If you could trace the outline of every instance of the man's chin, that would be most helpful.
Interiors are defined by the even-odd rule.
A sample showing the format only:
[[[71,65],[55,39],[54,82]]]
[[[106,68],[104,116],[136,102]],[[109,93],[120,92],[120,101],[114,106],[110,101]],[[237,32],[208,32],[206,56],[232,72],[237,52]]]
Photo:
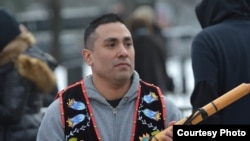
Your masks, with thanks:
[[[117,74],[117,78],[121,80],[126,80],[130,79],[133,73],[134,72],[128,71],[123,71],[118,73]]]

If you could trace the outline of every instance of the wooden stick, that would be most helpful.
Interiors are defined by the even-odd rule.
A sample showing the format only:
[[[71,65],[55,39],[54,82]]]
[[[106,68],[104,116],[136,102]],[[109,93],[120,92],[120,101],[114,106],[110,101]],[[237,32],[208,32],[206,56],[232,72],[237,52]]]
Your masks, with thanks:
[[[191,115],[193,117],[195,117],[190,121],[191,125],[193,125],[197,124],[206,118],[212,115],[226,107],[248,94],[249,94],[250,90],[250,84],[244,83],[243,83],[221,96],[217,98],[213,101],[207,104],[201,108],[201,110],[205,111],[207,115],[207,117],[202,117],[201,113],[198,111]],[[160,141],[164,141],[163,136],[165,130],[168,130],[168,128],[172,128],[174,127],[170,126],[156,135],[156,138]],[[186,122],[189,117],[186,117],[176,122],[176,125],[182,125]]]

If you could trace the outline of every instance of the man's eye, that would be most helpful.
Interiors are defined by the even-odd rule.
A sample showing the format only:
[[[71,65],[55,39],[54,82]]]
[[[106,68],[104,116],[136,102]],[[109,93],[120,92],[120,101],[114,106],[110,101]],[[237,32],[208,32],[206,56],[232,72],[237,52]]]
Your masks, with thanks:
[[[116,45],[113,43],[111,44],[109,44],[108,47],[114,47]]]
[[[132,45],[132,43],[126,43],[125,45],[128,47]]]
[[[107,47],[112,48],[116,45],[113,43],[108,43],[104,45]]]

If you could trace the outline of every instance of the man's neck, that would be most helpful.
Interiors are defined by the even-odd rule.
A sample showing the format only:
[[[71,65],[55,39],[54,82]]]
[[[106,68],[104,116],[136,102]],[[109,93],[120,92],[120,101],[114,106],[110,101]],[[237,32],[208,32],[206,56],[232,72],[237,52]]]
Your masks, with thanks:
[[[100,79],[96,79],[93,77],[92,81],[94,86],[101,95],[107,100],[116,100],[121,98],[125,95],[128,90],[130,86],[131,81],[129,80],[121,84],[121,83],[119,84],[113,83],[106,80]]]

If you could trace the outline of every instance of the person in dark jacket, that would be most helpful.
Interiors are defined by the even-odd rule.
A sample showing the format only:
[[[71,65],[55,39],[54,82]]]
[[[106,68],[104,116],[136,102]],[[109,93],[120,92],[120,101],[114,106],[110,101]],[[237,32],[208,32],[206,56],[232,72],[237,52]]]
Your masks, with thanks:
[[[242,83],[250,83],[250,39],[250,1],[246,0],[203,0],[196,6],[196,14],[199,22],[203,30],[197,34],[193,41],[191,54],[192,60],[192,67],[194,76],[195,86],[191,96],[191,103],[194,111],[224,94],[238,85]],[[250,124],[250,114],[248,109],[250,102],[250,95],[248,95],[223,109],[212,116],[207,118],[199,124]]]
[[[50,60],[42,51],[37,48],[33,47],[35,40],[34,36],[29,32],[22,32],[20,26],[20,25],[12,13],[6,9],[0,7],[0,78],[0,140],[3,141],[35,141],[37,133],[42,117],[40,110],[43,105],[43,95],[48,94],[56,88],[56,79],[55,75],[49,66],[47,61]]]
[[[25,35],[29,36],[29,39],[32,41],[31,46],[32,44],[32,49],[29,49],[29,53],[28,54],[33,57],[38,58],[46,62],[51,70],[54,71],[58,67],[58,63],[56,59],[50,54],[41,50],[40,48],[36,47],[35,46],[35,39],[33,35],[28,29],[25,25],[21,24],[20,23],[19,27],[21,31]],[[56,95],[58,91],[58,86],[54,87],[52,91],[51,91],[47,94],[43,95],[43,107],[48,107],[55,99]]]
[[[131,31],[133,37],[133,41],[135,50],[135,69],[139,74],[142,79],[146,81],[154,84],[159,86],[164,93],[165,94],[169,92],[173,92],[174,90],[174,84],[172,79],[169,75],[167,71],[166,64],[166,57],[164,51],[161,49],[165,47],[165,45],[160,40],[158,36],[155,32],[153,24],[147,16],[143,16],[137,15],[138,10],[137,12],[136,10],[134,14],[129,18],[127,23],[130,31]],[[148,7],[142,7],[145,9]]]
[[[46,62],[51,70],[54,71],[58,67],[58,63],[56,59],[50,54],[41,50],[40,48],[36,47],[35,46],[35,39],[32,34],[27,28],[25,25],[21,24],[19,26],[21,31],[24,34],[28,35],[31,37],[29,38],[33,40],[32,47],[32,49],[29,49],[30,54],[29,52],[28,54],[33,57],[38,58]],[[52,91],[51,91],[47,94],[43,95],[43,107],[48,107],[55,99],[56,95],[58,91],[58,86],[54,87]]]

